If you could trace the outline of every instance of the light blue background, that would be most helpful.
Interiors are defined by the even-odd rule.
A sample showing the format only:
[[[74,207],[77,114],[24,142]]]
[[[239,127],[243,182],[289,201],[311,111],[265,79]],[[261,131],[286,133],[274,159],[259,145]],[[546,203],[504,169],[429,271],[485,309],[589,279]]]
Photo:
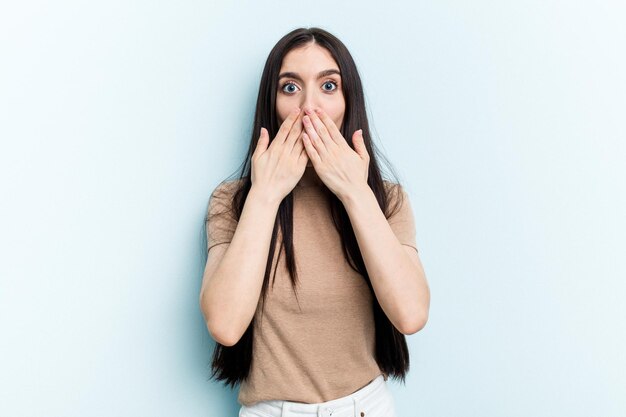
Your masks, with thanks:
[[[0,284],[0,416],[237,416],[236,392],[207,380],[213,344],[199,312],[198,295],[205,260],[203,218],[211,190],[238,167],[247,147],[260,74],[268,52],[280,37],[298,26],[320,26],[341,38],[355,57],[363,81],[375,138],[405,182],[414,208],[418,243],[432,294],[429,322],[423,330],[410,336],[411,368],[406,386],[391,382],[400,417],[626,416],[625,278],[626,192],[626,79],[626,5],[617,1],[521,1],[337,2],[66,1],[3,2],[0,8],[0,181],[2,198]]]

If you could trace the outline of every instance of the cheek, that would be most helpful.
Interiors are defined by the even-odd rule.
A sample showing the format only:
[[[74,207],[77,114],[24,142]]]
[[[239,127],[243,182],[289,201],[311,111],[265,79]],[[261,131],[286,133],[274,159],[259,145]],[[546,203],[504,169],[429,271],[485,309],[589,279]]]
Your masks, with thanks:
[[[277,100],[276,105],[276,111],[278,119],[279,124],[283,124],[281,123],[288,117],[289,113],[292,108],[288,107],[286,103],[282,102],[279,100]]]
[[[334,122],[339,129],[341,129],[344,116],[345,109],[345,105],[343,101],[336,103],[329,103],[325,106],[324,110],[330,117]]]
[[[333,119],[338,129],[341,130],[342,126],[343,119],[343,115],[342,117],[334,118]]]
[[[341,130],[344,116],[344,112],[342,111],[340,112],[329,113],[330,116],[339,130]]]

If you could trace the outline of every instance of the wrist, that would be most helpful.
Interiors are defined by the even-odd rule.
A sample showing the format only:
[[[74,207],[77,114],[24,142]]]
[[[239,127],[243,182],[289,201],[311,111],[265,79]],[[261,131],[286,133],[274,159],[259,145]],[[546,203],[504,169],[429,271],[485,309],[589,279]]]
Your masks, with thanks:
[[[256,186],[253,184],[248,194],[247,198],[258,202],[261,204],[265,205],[274,206],[277,210],[283,198],[281,198],[268,191],[268,190],[261,187]]]
[[[375,197],[372,190],[366,182],[358,186],[350,188],[347,192],[342,194],[343,195],[338,196],[339,200],[343,203],[346,208],[359,202],[360,202],[369,197]]]

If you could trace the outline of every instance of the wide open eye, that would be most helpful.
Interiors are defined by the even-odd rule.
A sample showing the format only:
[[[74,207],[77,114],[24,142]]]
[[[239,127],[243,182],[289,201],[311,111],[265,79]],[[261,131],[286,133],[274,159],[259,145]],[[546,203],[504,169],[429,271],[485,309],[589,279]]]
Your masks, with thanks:
[[[330,85],[334,86],[334,88],[330,89],[328,89],[324,88],[325,91],[332,91],[338,88],[336,82],[331,80],[327,80],[323,85],[323,87]]]
[[[287,82],[281,87],[282,91],[286,93],[291,94],[295,92],[297,88],[296,84],[292,82]],[[287,89],[288,87],[288,91]]]

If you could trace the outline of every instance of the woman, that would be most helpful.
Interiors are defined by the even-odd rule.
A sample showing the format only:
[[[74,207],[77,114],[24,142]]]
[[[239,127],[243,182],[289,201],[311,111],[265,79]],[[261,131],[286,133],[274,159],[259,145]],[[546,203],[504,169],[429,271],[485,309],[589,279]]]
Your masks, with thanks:
[[[404,380],[410,364],[405,335],[419,331],[427,322],[430,293],[416,247],[414,220],[408,196],[399,184],[383,180],[369,132],[361,81],[350,53],[336,37],[320,28],[299,28],[287,34],[274,46],[266,61],[260,85],[251,142],[238,179],[221,182],[211,194],[206,222],[208,255],[200,297],[201,309],[209,331],[216,341],[211,376],[229,385],[241,384],[238,400],[241,405],[239,416],[395,416],[394,403],[386,382],[389,375]]]

